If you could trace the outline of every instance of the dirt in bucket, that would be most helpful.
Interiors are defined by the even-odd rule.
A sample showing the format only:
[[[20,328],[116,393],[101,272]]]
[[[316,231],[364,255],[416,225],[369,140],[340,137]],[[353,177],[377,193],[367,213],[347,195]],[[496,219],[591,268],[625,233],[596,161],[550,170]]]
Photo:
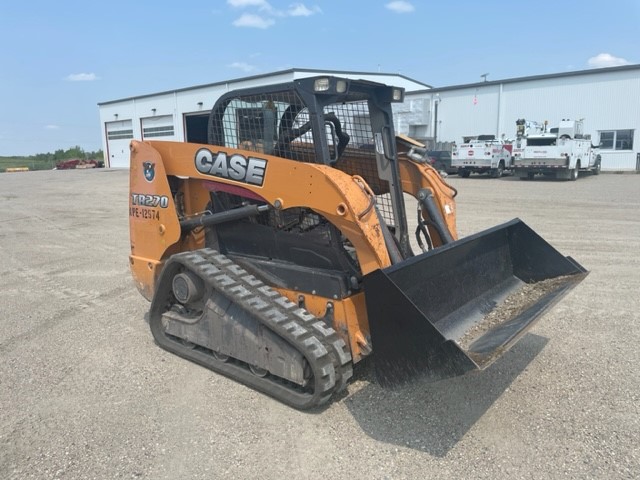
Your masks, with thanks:
[[[483,320],[472,327],[463,335],[457,343],[463,350],[467,350],[470,345],[488,331],[500,324],[519,315],[520,314],[548,293],[567,283],[569,278],[574,277],[571,275],[566,275],[540,281],[535,283],[522,285],[519,289],[508,296],[502,304],[493,309],[490,313],[485,316]]]

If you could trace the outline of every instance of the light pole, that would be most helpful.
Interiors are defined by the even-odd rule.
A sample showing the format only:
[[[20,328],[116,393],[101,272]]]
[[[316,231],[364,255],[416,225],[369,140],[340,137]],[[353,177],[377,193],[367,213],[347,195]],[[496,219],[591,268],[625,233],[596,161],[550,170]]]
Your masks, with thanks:
[[[438,125],[438,111],[440,100],[440,95],[436,93],[434,100],[434,149],[437,149],[437,145]]]

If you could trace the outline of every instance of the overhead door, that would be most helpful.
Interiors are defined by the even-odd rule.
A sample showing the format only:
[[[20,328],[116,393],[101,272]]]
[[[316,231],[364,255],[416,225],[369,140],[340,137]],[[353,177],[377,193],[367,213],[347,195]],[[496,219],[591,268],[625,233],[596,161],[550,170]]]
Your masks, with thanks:
[[[124,120],[120,121],[110,122],[106,123],[107,143],[107,148],[108,166],[112,168],[129,168],[129,146],[130,142],[133,137],[132,120]]]

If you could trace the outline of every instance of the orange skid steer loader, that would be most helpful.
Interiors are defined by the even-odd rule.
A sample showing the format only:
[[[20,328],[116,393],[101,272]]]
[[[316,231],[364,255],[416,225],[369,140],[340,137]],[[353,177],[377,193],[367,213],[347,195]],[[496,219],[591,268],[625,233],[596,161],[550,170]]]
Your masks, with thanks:
[[[154,141],[131,143],[130,200],[131,269],[138,289],[150,302],[150,328],[159,346],[245,384],[300,410],[324,404],[347,386],[355,364],[372,354],[379,383],[386,386],[398,385],[424,373],[439,379],[486,367],[515,343],[550,306],[584,278],[587,270],[558,252],[518,219],[462,239],[457,239],[455,192],[428,163],[410,138],[394,135],[391,103],[403,101],[404,90],[366,81],[324,76],[229,92],[220,98],[210,112],[207,144]],[[408,230],[408,203],[418,217],[415,231]],[[514,295],[525,299],[517,309],[504,307]],[[414,234],[421,251],[413,252],[410,239]]]

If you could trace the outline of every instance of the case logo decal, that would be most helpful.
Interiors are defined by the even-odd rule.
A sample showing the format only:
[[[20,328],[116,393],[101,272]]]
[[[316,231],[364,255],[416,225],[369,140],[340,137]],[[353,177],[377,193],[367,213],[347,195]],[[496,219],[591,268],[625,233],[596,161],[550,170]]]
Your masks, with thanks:
[[[248,157],[238,154],[229,155],[224,152],[213,153],[209,149],[201,148],[196,152],[195,159],[195,166],[198,172],[207,175],[229,179],[252,185],[262,186],[263,184],[267,166],[267,160],[253,157]]]

